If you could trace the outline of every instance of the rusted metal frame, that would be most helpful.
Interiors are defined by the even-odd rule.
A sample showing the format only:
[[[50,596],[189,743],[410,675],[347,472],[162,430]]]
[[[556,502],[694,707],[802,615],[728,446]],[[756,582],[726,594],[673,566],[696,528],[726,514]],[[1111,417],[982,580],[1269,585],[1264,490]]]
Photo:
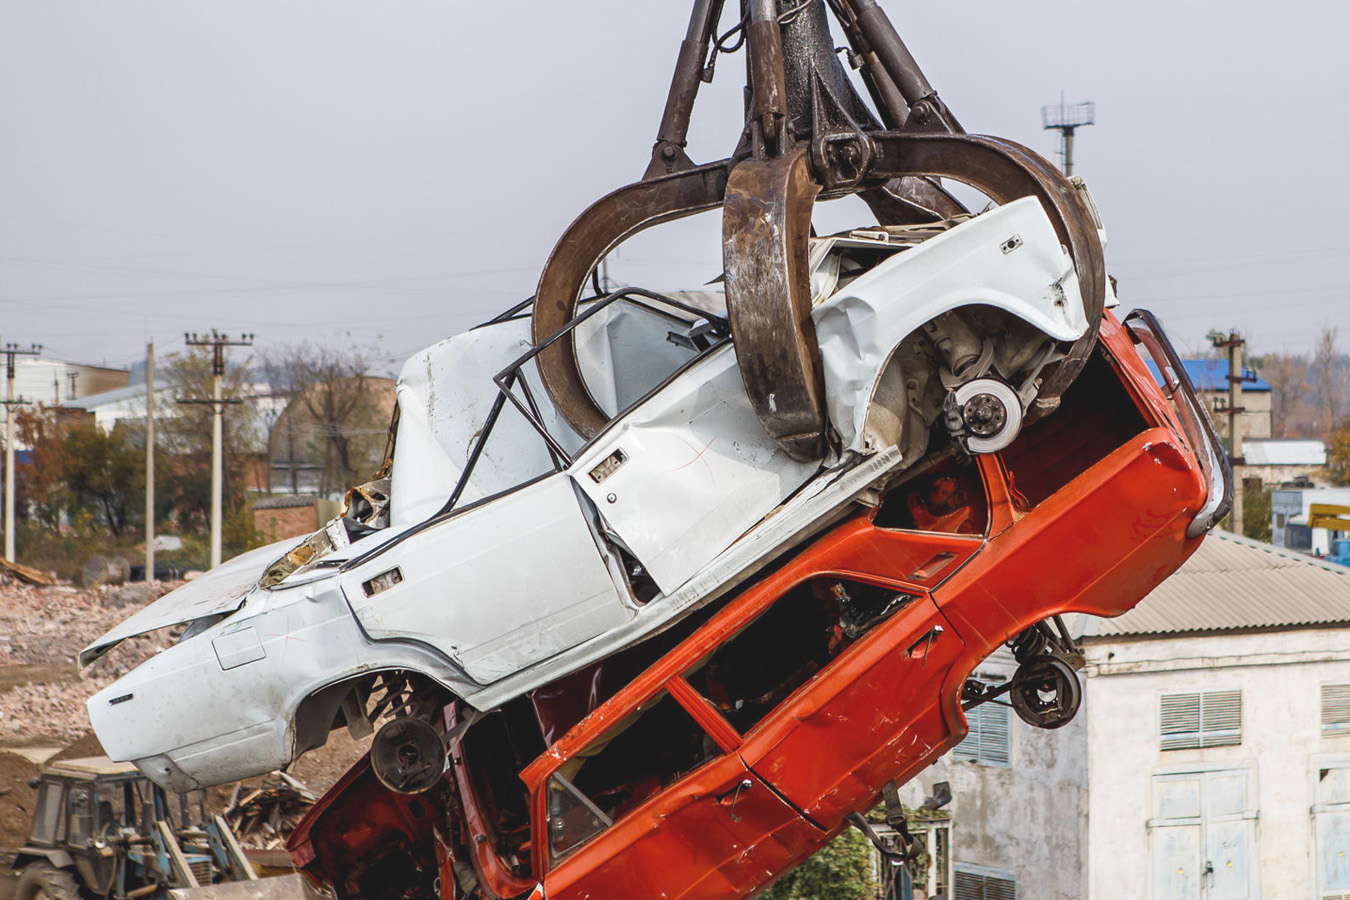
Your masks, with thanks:
[[[862,64],[860,72],[879,114],[890,131],[899,131],[903,126],[909,114],[909,105],[884,67],[863,34],[858,22],[856,12],[845,0],[825,0],[842,28],[851,51]]]
[[[650,163],[643,179],[647,179],[691,168],[693,164],[684,152],[693,107],[695,102],[714,29],[722,11],[723,0],[695,0],[686,36],[681,45]]]
[[[782,155],[787,149],[787,107],[782,38],[777,12],[777,0],[748,0],[748,14],[746,26],[751,105],[749,118],[753,148],[757,157]]]
[[[741,375],[749,400],[766,432],[796,461],[810,461],[824,456],[826,421],[823,378],[811,309],[808,251],[812,208],[820,186],[811,178],[806,145],[799,145],[776,159],[744,161],[731,172],[724,207],[723,254],[726,300]]]
[[[590,272],[612,248],[634,234],[652,226],[718,207],[723,202],[731,160],[727,159],[671,175],[627,185],[602,198],[581,214],[561,236],[542,272],[533,316],[532,336],[536,344],[548,341],[547,348],[538,355],[540,377],[551,400],[566,422],[587,440],[604,428],[609,418],[592,399],[580,374],[574,342],[549,340],[575,317],[582,289]]]
[[[1010,141],[980,136],[875,134],[877,160],[871,175],[878,180],[921,174],[949,177],[980,189],[1000,204],[1025,196],[1034,196],[1041,202],[1062,242],[1068,247],[1077,274],[1088,330],[1074,345],[1041,387],[1036,409],[1027,411],[1031,420],[1054,408],[1057,400],[1083,366],[1095,342],[1104,308],[1106,277],[1100,238],[1094,223],[1075,187],[1055,168],[1025,148]]]
[[[1187,530],[1187,536],[1192,538],[1205,534],[1229,513],[1233,505],[1234,476],[1228,456],[1208,420],[1208,413],[1197,397],[1196,391],[1185,368],[1155,315],[1146,310],[1138,309],[1131,312],[1122,323],[1134,342],[1145,347],[1154,361],[1167,393],[1172,399],[1186,438],[1204,474],[1208,493],[1205,503],[1193,519]]]

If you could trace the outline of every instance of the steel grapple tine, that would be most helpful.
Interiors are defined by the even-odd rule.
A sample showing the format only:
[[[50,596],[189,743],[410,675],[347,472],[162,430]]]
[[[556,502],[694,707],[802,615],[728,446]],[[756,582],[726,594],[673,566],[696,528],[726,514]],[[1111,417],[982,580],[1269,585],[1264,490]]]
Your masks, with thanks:
[[[1003,139],[969,135],[888,133],[872,135],[877,147],[876,162],[868,176],[873,185],[908,176],[925,175],[951,178],[981,190],[999,204],[1026,196],[1038,198],[1072,259],[1078,279],[1087,329],[1043,380],[1036,406],[1028,412],[1029,422],[1054,409],[1061,394],[1079,373],[1095,343],[1104,307],[1107,280],[1103,252],[1095,221],[1075,186],[1050,163],[1026,147]]]
[[[810,275],[808,265],[811,212],[820,187],[811,177],[805,145],[775,158],[743,160],[729,175],[723,214],[723,256],[727,307],[740,371],[749,400],[765,430],[791,458],[801,461],[820,459],[824,453],[826,424],[823,381],[814,327],[811,317]]]
[[[575,318],[580,297],[593,269],[609,250],[630,236],[646,228],[717,207],[724,200],[729,162],[724,160],[670,175],[630,184],[606,195],[577,217],[560,238],[542,272],[533,311],[532,338],[538,344]],[[610,418],[593,400],[581,375],[572,334],[543,349],[537,358],[541,381],[559,413],[577,433],[589,439],[604,428]]]

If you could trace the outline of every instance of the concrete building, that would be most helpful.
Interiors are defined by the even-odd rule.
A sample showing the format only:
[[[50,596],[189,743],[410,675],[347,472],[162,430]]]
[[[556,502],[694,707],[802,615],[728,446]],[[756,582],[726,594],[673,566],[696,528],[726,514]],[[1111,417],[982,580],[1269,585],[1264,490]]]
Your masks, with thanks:
[[[131,374],[125,369],[72,363],[40,356],[34,357],[17,357],[15,365],[15,395],[30,403],[48,405],[59,405],[77,397],[123,388],[129,384]]]
[[[1227,359],[1186,359],[1183,364],[1200,398],[1208,407],[1220,438],[1227,439],[1228,415],[1218,411],[1228,408],[1228,380],[1229,364]],[[1239,416],[1243,441],[1271,438],[1272,434],[1272,395],[1270,385],[1249,371],[1242,385],[1242,412]]]
[[[1272,543],[1277,546],[1317,555],[1327,555],[1331,549],[1331,542],[1344,534],[1323,528],[1310,528],[1309,516],[1312,504],[1350,506],[1350,488],[1291,487],[1273,490],[1271,494],[1272,524]]]
[[[1130,613],[1115,620],[1084,620],[1084,705],[1075,721],[1057,731],[1035,731],[1003,707],[986,704],[971,711],[971,737],[907,788],[907,802],[917,803],[932,781],[950,781],[955,897],[1018,897],[1039,900],[1343,900],[1350,890],[1350,570],[1225,533],[1210,536],[1193,558]],[[1011,660],[991,658],[981,673],[997,677],[1009,672]]]
[[[1327,454],[1325,441],[1316,440],[1267,439],[1244,440],[1243,449],[1244,463],[1243,474],[1245,478],[1259,478],[1264,486],[1277,486],[1283,483],[1305,481],[1321,484],[1327,483]]]

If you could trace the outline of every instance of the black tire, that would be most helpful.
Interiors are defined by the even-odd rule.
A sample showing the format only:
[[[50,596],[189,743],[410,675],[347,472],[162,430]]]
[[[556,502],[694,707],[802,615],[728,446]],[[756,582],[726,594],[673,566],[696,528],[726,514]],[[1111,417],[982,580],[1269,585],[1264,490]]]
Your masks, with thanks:
[[[44,861],[37,861],[31,863],[23,869],[18,881],[15,894],[15,900],[79,900],[80,894],[77,882],[72,872],[64,869],[59,869]]]

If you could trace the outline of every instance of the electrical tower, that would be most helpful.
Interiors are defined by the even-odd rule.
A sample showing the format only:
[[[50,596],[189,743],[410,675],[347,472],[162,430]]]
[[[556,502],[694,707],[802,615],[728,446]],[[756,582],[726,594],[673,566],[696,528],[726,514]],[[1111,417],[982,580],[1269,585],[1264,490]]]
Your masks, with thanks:
[[[211,544],[210,567],[214,568],[221,564],[222,489],[223,483],[223,411],[225,404],[242,402],[237,399],[224,400],[222,393],[222,381],[225,370],[225,347],[252,347],[254,334],[244,334],[237,340],[231,340],[229,336],[212,329],[209,336],[199,336],[195,333],[184,333],[185,343],[191,347],[213,347],[212,367],[213,387],[211,398],[180,398],[177,402],[188,404],[210,404],[213,409]]]
[[[15,367],[16,355],[38,356],[42,351],[41,345],[33,344],[26,350],[13,343],[6,343],[3,349],[6,361],[6,374],[7,386],[4,404],[6,408],[5,447],[5,487],[4,508],[5,560],[13,563],[15,559],[14,509],[15,480],[14,443],[14,408],[24,401],[15,398]]]
[[[1073,176],[1073,145],[1076,128],[1095,124],[1095,102],[1088,102],[1066,105],[1062,95],[1059,105],[1042,106],[1043,129],[1048,130],[1058,130],[1061,135],[1060,155],[1062,168],[1066,176]]]

